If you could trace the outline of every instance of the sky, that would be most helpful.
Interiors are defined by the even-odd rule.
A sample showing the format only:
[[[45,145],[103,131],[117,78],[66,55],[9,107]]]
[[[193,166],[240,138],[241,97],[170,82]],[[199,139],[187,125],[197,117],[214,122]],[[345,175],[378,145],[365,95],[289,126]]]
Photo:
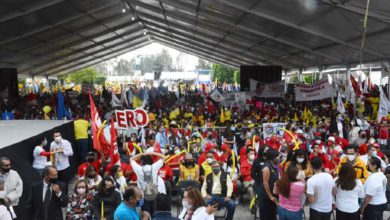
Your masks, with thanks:
[[[190,71],[195,70],[195,68],[198,63],[198,58],[195,56],[181,52],[172,48],[163,45],[155,42],[152,43],[146,46],[119,56],[115,59],[118,59],[116,60],[125,59],[130,61],[133,58],[137,57],[139,55],[155,55],[159,53],[164,49],[168,50],[169,53],[172,57],[172,61],[174,66],[177,65],[176,59],[179,55],[181,58],[181,63],[184,68],[184,71]]]

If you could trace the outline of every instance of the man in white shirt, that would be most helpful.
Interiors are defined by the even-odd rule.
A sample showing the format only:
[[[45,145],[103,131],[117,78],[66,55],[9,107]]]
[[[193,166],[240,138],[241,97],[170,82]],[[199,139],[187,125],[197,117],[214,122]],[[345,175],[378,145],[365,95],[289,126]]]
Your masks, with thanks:
[[[322,160],[316,156],[312,161],[311,164],[314,174],[307,182],[307,198],[310,205],[310,220],[315,220],[319,219],[324,220],[329,220],[331,216],[332,206],[332,190],[335,185],[334,181],[331,175],[322,171]]]
[[[148,190],[151,183],[157,187],[157,193],[161,193],[166,194],[165,186],[164,182],[161,177],[158,176],[158,172],[160,168],[164,165],[165,156],[161,154],[153,152],[149,152],[145,153],[139,154],[130,158],[130,162],[133,169],[137,177],[137,184],[141,189],[144,195],[144,204],[141,209],[148,212],[152,215],[154,214],[154,199],[149,199],[147,194],[149,194]],[[152,155],[158,157],[157,161],[153,163]],[[140,158],[141,166],[136,162]],[[149,192],[152,194],[154,192]]]
[[[70,167],[69,158],[71,156],[73,156],[73,150],[70,142],[64,139],[62,139],[61,134],[58,130],[53,133],[53,137],[54,141],[52,141],[50,147],[50,151],[56,151],[58,152],[54,154],[52,162],[58,171],[59,180],[60,180],[66,183],[72,178]]]
[[[18,204],[23,192],[23,184],[22,180],[17,172],[13,170],[11,170],[11,162],[9,158],[5,157],[0,157],[0,177],[4,182],[4,189],[5,195],[3,199],[6,205],[15,209],[17,216],[19,213]]]
[[[367,153],[366,154],[359,157],[367,166],[368,159],[369,159],[374,156],[375,157],[377,157],[381,162],[381,169],[383,172],[386,168],[386,164],[381,158],[377,156],[377,153],[375,147],[372,145],[368,145],[367,149]]]

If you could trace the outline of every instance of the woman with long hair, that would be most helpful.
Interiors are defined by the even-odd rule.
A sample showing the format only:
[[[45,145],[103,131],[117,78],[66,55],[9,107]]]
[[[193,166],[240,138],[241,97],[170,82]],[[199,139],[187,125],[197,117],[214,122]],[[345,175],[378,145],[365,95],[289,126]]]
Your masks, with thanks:
[[[362,209],[363,216],[363,220],[383,220],[383,213],[387,206],[386,191],[387,180],[385,175],[380,171],[381,167],[381,160],[376,157],[371,157],[368,161],[368,166],[371,173],[368,177],[365,183],[364,187],[366,195],[364,201]]]
[[[117,165],[113,165],[110,170],[110,177],[114,180],[115,184],[115,189],[122,194],[123,194],[125,190],[127,187],[126,179],[125,178],[122,171],[121,166]]]
[[[299,170],[296,166],[288,166],[286,174],[282,178],[276,182],[275,186],[275,193],[279,195],[279,201],[278,210],[279,220],[301,220],[303,211],[302,207],[302,196],[305,191],[305,182],[301,179],[298,178]]]
[[[86,180],[89,192],[90,191],[94,196],[95,194],[95,193],[98,188],[99,183],[101,182],[102,178],[97,172],[95,167],[93,166],[88,166],[85,171],[85,174],[79,179],[83,179]]]
[[[213,214],[217,209],[217,205],[213,205],[206,207],[204,206],[206,205],[205,201],[200,192],[198,188],[188,187],[185,191],[183,197],[182,203],[183,209],[179,216],[179,219],[184,220],[214,220],[214,216]]]
[[[113,220],[115,210],[117,207],[121,202],[121,196],[119,192],[115,191],[115,185],[114,180],[110,177],[104,177],[102,181],[100,183],[98,188],[98,192],[95,196],[92,205],[93,203],[94,217],[98,220]],[[103,209],[104,213],[100,213]]]
[[[335,182],[335,188],[333,189],[333,193],[336,198],[336,220],[360,220],[359,206],[358,199],[364,197],[364,190],[363,185],[360,180],[361,179],[356,178],[356,172],[352,164],[348,163],[342,165],[339,171],[338,176]]]
[[[308,159],[307,153],[302,149],[298,149],[293,153],[291,161],[286,167],[286,171],[287,170],[289,166],[295,166],[297,167],[299,171],[298,174],[298,178],[302,180],[304,180],[311,176],[312,176],[313,172],[311,169],[310,161]]]
[[[74,193],[69,196],[66,216],[66,220],[91,220],[93,215],[93,209],[92,204],[93,196],[89,191],[87,186],[87,182],[84,180],[79,180],[76,184],[74,189]]]

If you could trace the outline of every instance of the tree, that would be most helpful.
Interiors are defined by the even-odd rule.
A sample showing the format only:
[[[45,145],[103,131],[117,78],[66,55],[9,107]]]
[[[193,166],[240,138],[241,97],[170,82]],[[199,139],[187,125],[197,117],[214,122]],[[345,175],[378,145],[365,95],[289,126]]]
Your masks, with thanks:
[[[310,75],[303,76],[303,79],[304,83],[312,84],[314,81],[314,77],[311,73]]]
[[[169,50],[164,49],[157,55],[155,63],[155,72],[157,68],[157,70],[161,70],[160,69],[163,71],[172,71],[172,58],[168,51]]]
[[[211,78],[213,82],[214,81],[216,80],[221,83],[225,82],[230,84],[234,82],[234,71],[236,71],[236,69],[220,64],[212,64]]]
[[[114,66],[114,70],[117,74],[116,75],[122,76],[133,75],[134,73],[133,67],[130,62],[124,59],[120,59],[116,66]]]
[[[240,72],[241,71],[237,70],[235,71],[234,72],[234,82],[238,84],[240,84]]]
[[[211,63],[210,62],[200,58],[198,60],[198,65],[195,67],[200,70],[210,69],[211,65]]]
[[[146,72],[150,72],[149,73],[154,71],[154,65],[156,58],[156,56],[154,55],[150,55],[146,56],[142,56],[141,59],[141,73],[142,75],[146,73]]]
[[[95,65],[93,67],[98,73],[99,74],[103,75],[107,75],[109,74],[108,67],[110,64],[106,61],[104,62],[102,62]]]
[[[71,73],[61,78],[65,79],[66,82],[71,83],[71,82],[76,84],[87,83],[104,84],[106,77],[98,73],[95,68],[91,67],[88,67]]]

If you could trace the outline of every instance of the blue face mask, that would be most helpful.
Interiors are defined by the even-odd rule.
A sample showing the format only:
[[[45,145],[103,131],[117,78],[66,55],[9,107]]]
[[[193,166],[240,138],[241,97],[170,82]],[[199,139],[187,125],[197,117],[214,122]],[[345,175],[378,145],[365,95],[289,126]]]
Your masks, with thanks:
[[[373,151],[372,155],[373,157],[377,157],[377,151]]]
[[[235,131],[235,127],[231,127],[231,131]]]
[[[142,207],[144,204],[144,199],[143,198],[139,200],[138,199],[136,206],[137,207]]]

